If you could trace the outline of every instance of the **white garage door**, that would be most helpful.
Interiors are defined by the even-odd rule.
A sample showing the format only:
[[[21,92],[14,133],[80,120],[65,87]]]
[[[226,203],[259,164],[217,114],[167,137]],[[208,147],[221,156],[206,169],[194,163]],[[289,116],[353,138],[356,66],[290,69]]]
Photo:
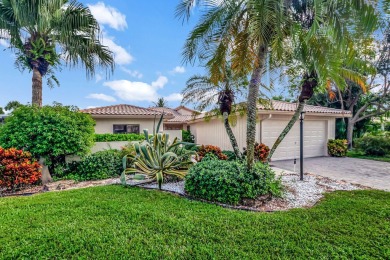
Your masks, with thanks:
[[[314,157],[326,155],[327,131],[327,121],[322,120],[314,121],[305,120],[304,125],[304,157]],[[299,122],[297,122],[279,146],[273,155],[272,160],[279,160],[299,158],[299,145],[300,141],[299,132]],[[263,122],[262,129],[262,142],[271,147],[283,129],[284,129],[288,122],[284,120],[267,120]]]

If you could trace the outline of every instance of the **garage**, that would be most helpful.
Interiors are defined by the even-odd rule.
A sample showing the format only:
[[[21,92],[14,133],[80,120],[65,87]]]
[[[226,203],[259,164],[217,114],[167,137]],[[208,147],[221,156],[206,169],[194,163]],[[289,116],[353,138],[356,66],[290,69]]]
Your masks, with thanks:
[[[351,115],[349,111],[338,109],[334,109],[318,106],[314,106],[306,105],[304,110],[306,115],[304,121],[304,157],[318,157],[327,155],[327,140],[335,138],[335,122],[336,118],[350,117]],[[256,131],[256,142],[262,142],[271,148],[279,135],[288,123],[295,111],[297,104],[279,101],[272,101],[272,109],[262,107],[258,106],[258,119]],[[230,142],[222,122],[221,118],[214,118],[210,120],[206,120],[200,115],[194,120],[188,122],[197,143],[207,145],[207,144],[219,146],[223,150],[232,150]],[[300,130],[298,121],[284,139],[275,152],[272,158],[273,161],[299,158]],[[246,146],[246,118],[245,116],[238,119],[236,125],[231,127],[241,149]]]

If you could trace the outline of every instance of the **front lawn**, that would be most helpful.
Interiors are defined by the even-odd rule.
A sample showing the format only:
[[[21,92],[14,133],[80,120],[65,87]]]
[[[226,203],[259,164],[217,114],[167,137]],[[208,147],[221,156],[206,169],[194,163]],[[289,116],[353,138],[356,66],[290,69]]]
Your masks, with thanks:
[[[366,159],[380,161],[386,162],[390,162],[390,155],[380,156],[369,155],[365,155],[364,153],[357,151],[351,150],[353,151],[348,151],[347,156],[348,157],[355,158]]]
[[[199,259],[221,258],[226,259],[244,259],[289,258],[316,259],[343,258],[390,259],[390,193],[379,191],[334,192],[326,195],[324,200],[314,208],[292,210],[287,212],[259,213],[230,210],[217,206],[189,200],[162,192],[117,186],[104,186],[91,188],[59,192],[52,192],[28,197],[8,198],[0,198],[0,259],[28,258],[51,259],[89,258],[98,259],[160,259],[164,258]]]

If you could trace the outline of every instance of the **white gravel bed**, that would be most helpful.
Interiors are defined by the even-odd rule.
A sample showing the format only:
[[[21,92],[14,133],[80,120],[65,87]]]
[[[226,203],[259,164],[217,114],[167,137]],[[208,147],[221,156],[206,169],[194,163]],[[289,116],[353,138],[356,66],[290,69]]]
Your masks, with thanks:
[[[280,174],[282,182],[285,189],[282,198],[274,198],[268,201],[260,201],[252,207],[244,206],[238,206],[237,208],[253,210],[275,211],[276,210],[286,210],[294,208],[301,208],[310,207],[316,204],[324,195],[324,193],[339,190],[354,190],[361,189],[361,187],[346,182],[333,180],[328,178],[311,174],[306,174],[303,181],[299,181],[299,175],[292,173]],[[169,191],[184,195],[186,194],[184,190],[184,181],[166,183],[162,184],[162,190]],[[158,187],[157,183],[150,183],[140,186],[143,187],[157,189]]]

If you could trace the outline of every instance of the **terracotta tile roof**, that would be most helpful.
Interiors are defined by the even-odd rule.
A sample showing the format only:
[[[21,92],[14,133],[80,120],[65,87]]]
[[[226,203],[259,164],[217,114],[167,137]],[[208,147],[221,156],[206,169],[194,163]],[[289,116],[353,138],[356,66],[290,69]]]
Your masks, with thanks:
[[[182,115],[179,113],[174,109],[169,108],[165,107],[150,107],[149,109],[160,112],[162,112],[174,115],[176,116],[177,115]]]
[[[190,115],[178,115],[173,118],[166,121],[170,122],[182,122],[184,123],[194,119],[194,116]]]
[[[161,112],[173,114],[174,117],[171,119],[167,120],[167,122],[171,122],[180,123],[180,122],[184,123],[194,118],[193,117],[192,115],[184,115],[180,114],[177,110],[181,108],[185,109],[189,111],[193,111],[183,106],[181,106],[179,107],[174,109],[163,107],[152,107],[148,109],[150,109]]]
[[[173,109],[174,110],[176,111],[182,109],[186,110],[190,112],[196,113],[198,111],[189,108],[185,106],[181,105]]]
[[[298,103],[291,103],[282,101],[278,101],[272,100],[270,105],[272,107],[268,107],[263,105],[258,105],[258,109],[263,110],[285,111],[293,112],[296,110],[297,104]],[[330,108],[320,106],[306,105],[305,104],[304,110],[305,112],[310,113],[315,113],[336,114],[341,114],[350,115],[351,113],[350,111],[346,110]]]
[[[92,115],[127,115],[146,116],[161,115],[162,113],[161,111],[151,110],[153,109],[144,108],[136,106],[124,104],[121,104],[117,105],[101,107],[86,109],[81,110],[82,112],[91,114]],[[165,115],[174,116],[170,113],[168,113],[164,112]]]

